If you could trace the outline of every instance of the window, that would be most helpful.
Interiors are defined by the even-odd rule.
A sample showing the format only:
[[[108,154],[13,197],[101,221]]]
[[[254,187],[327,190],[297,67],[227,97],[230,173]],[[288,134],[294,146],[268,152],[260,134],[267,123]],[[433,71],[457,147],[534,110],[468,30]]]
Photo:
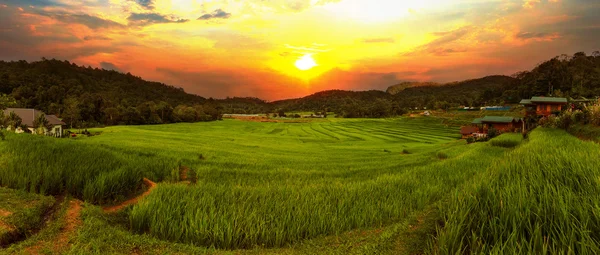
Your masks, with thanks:
[[[551,110],[552,112],[559,111],[559,105],[551,105]]]

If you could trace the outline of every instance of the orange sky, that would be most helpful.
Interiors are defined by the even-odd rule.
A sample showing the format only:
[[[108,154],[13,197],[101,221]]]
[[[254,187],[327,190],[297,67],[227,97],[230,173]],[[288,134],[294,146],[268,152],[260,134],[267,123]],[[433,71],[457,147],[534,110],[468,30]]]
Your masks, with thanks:
[[[540,62],[564,53],[571,54],[580,51],[590,53],[599,48],[600,30],[600,2],[593,0],[494,0],[278,0],[91,0],[77,1],[55,0],[0,0],[0,60],[38,60],[42,57],[64,59],[80,64],[128,72],[148,80],[160,81],[206,97],[249,96],[271,100],[302,96],[325,89],[350,89],[355,90],[382,89],[402,81],[428,81],[445,82],[475,78],[493,74],[511,74],[518,71],[530,69]],[[309,54],[318,66],[305,71],[299,70],[294,63]]]

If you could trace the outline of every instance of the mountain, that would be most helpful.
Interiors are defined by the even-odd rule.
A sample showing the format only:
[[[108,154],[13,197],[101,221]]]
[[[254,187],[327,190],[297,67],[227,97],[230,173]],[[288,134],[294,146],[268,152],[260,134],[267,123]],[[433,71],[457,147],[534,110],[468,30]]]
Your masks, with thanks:
[[[0,94],[7,94],[16,100],[16,104],[3,106],[14,106],[24,108],[33,108],[68,119],[68,123],[81,123],[85,125],[112,124],[137,124],[168,123],[182,121],[196,121],[217,119],[219,115],[215,103],[200,96],[186,93],[183,89],[157,82],[150,82],[128,73],[127,74],[101,69],[81,66],[65,61],[42,59],[44,60],[29,63],[25,61],[8,62],[0,61]]]
[[[457,106],[461,105],[468,106],[478,106],[488,104],[502,103],[507,101],[503,97],[505,90],[508,90],[515,86],[517,79],[507,76],[496,75],[498,76],[489,76],[477,79],[449,83],[441,85],[409,87],[394,95],[394,100],[402,104],[400,106],[414,108],[414,107],[423,108],[421,107],[436,108],[435,103],[447,104],[450,106]]]
[[[595,52],[590,55],[580,52],[571,56],[561,55],[544,62],[530,71],[520,72],[513,77],[498,75],[445,84],[408,82],[390,86],[386,92],[377,90],[359,91],[328,90],[300,98],[267,102],[261,99],[236,97],[223,99],[210,99],[186,93],[183,89],[157,82],[149,82],[133,75],[78,65],[64,61],[46,59],[29,63],[25,61],[9,62],[0,61],[0,107],[14,107],[35,108],[60,117],[77,126],[127,124],[151,124],[181,122],[206,121],[219,119],[222,113],[268,113],[300,111],[305,112],[334,112],[341,117],[383,117],[400,115],[410,108],[447,109],[452,107],[518,103],[521,99],[533,96],[593,97],[600,96],[600,52]]]
[[[386,92],[393,95],[397,94],[408,88],[415,87],[422,87],[426,86],[431,87],[443,85],[438,83],[432,82],[402,82],[402,83],[395,85],[393,85],[387,88]]]
[[[391,100],[392,96],[386,92],[377,90],[361,91],[329,90],[323,91],[301,98],[275,101],[271,103],[274,108],[281,109],[285,111],[318,111],[326,110],[329,111],[336,111],[341,106],[348,103],[366,104],[378,99]]]

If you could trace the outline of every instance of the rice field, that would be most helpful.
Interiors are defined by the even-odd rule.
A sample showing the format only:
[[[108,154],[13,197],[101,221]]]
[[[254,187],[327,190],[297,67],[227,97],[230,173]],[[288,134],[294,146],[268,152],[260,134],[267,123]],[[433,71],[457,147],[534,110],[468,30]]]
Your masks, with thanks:
[[[196,181],[194,185],[161,183],[148,197],[132,208],[129,217],[132,230],[139,233],[148,233],[165,240],[227,249],[261,247],[279,247],[301,240],[326,235],[333,235],[357,228],[385,226],[404,219],[410,214],[438,200],[492,162],[493,158],[503,153],[503,149],[476,150],[477,146],[488,148],[487,143],[465,147],[463,141],[456,141],[458,134],[457,129],[444,126],[437,119],[417,119],[369,120],[335,120],[304,123],[270,123],[231,121],[210,123],[131,127],[115,127],[102,130],[102,135],[80,140],[94,145],[111,144],[118,150],[126,148],[180,159],[182,164],[190,168]],[[155,141],[161,141],[158,148]]]
[[[74,244],[70,254],[111,252],[126,254],[137,252],[139,243],[148,243],[148,253],[222,253],[226,254],[265,253],[346,253],[352,247],[366,245],[353,253],[513,254],[600,253],[599,199],[600,145],[588,142],[583,142],[565,132],[551,129],[535,129],[526,140],[519,134],[504,134],[487,142],[468,144],[459,138],[458,128],[445,126],[441,120],[433,118],[367,119],[356,120],[331,118],[300,123],[269,123],[229,120],[207,123],[187,123],[147,126],[119,126],[90,130],[101,135],[71,139],[57,139],[9,134],[6,141],[0,143],[0,185],[31,192],[53,195],[68,194],[87,202],[81,233],[73,239]],[[144,176],[159,184],[148,196],[116,215],[106,215],[94,205],[113,204],[140,193]],[[349,248],[333,247],[322,241],[330,237],[353,240]],[[375,237],[366,240],[349,233],[366,231]],[[102,226],[113,230],[117,236],[97,230]],[[420,243],[411,249],[406,243]]]
[[[0,248],[9,243],[25,236],[30,235],[31,231],[42,225],[44,214],[48,211],[55,201],[53,197],[44,196],[0,187]]]
[[[452,199],[440,208],[445,218],[445,228],[440,230],[437,236],[438,243],[433,247],[431,252],[446,254],[466,253],[471,254],[600,254],[600,145],[592,142],[583,142],[561,130],[545,129],[539,128],[530,134],[529,141],[507,154],[501,164],[494,165],[472,183],[453,195]]]
[[[500,147],[511,148],[515,147],[519,145],[523,142],[523,135],[519,133],[506,133],[501,135],[490,140],[491,145]]]

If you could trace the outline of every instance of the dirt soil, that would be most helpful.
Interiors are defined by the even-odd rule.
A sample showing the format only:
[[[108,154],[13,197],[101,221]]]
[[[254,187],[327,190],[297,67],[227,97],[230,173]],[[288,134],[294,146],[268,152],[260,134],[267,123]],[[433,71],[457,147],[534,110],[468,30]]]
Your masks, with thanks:
[[[150,180],[144,177],[143,181],[144,183],[148,188],[145,192],[140,195],[123,202],[117,205],[105,207],[103,208],[104,212],[106,212],[110,213],[118,211],[130,205],[135,204],[141,199],[149,195],[154,188],[156,187],[156,183],[155,183]]]
[[[0,210],[0,217],[7,217],[11,215],[12,213],[12,212],[1,209]]]
[[[186,181],[188,180],[188,176],[189,168],[186,166],[181,166],[180,171],[180,180],[182,181]]]
[[[27,254],[34,254],[34,255],[47,253],[47,249],[43,249],[44,247],[44,243],[48,243],[52,245],[51,249],[53,254],[59,254],[67,249],[69,245],[69,238],[73,236],[78,228],[82,223],[80,218],[82,207],[82,202],[78,200],[71,200],[65,216],[65,225],[61,230],[60,234],[52,240],[48,241],[41,241],[33,246],[26,249]]]

